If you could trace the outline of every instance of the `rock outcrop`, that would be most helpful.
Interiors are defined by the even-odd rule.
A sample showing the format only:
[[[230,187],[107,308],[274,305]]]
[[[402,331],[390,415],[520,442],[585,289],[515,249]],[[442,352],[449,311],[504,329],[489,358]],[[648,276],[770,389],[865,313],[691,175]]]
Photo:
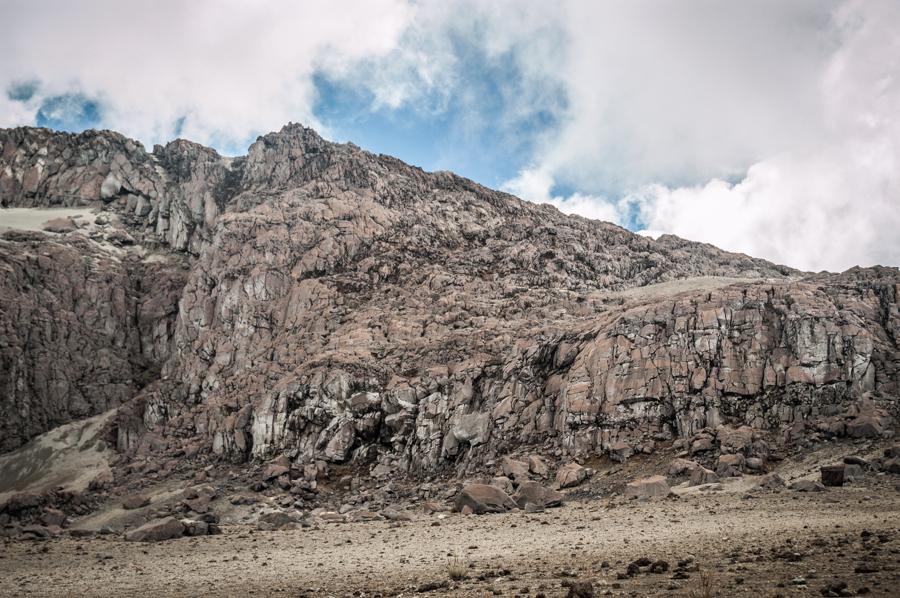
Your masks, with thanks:
[[[87,353],[114,352],[116,359],[91,379],[116,367],[115,387],[91,397],[103,405],[69,410],[59,421],[133,398],[119,419],[120,450],[134,451],[148,435],[171,450],[189,446],[234,461],[284,456],[299,465],[325,461],[413,475],[445,471],[469,474],[523,446],[546,445],[571,458],[610,453],[620,460],[652,448],[654,442],[709,432],[707,442],[727,443],[726,427],[784,433],[806,426],[821,433],[847,434],[838,421],[859,399],[896,411],[900,325],[897,269],[877,268],[814,276],[667,235],[653,241],[609,224],[570,216],[487,189],[449,173],[427,173],[388,157],[325,141],[307,128],[293,125],[256,140],[245,157],[229,159],[189,142],[175,141],[148,154],[138,144],[108,132],[71,135],[31,129],[0,131],[0,203],[8,206],[95,205],[118,216],[135,243],[110,269],[108,284],[94,294],[104,307],[114,290],[124,293],[121,310],[66,337]],[[104,249],[76,232],[55,236],[5,234],[1,264],[16,279],[31,279],[28,268],[53,279],[54,266],[16,258],[27,249],[46,246],[99,260]],[[14,397],[0,424],[10,430],[46,406],[62,401],[14,382],[23,378],[45,379],[39,358],[28,358],[5,383]],[[160,273],[146,279],[147,255],[181,255],[188,269],[160,293]],[[3,306],[37,302],[35,288],[21,284],[2,294]],[[162,328],[142,327],[132,305],[153,305]],[[56,363],[43,344],[22,352]],[[11,317],[4,338],[26,337]],[[527,478],[529,466],[523,461],[514,476]],[[140,371],[160,374],[137,385]],[[50,305],[45,320],[61,309]]]

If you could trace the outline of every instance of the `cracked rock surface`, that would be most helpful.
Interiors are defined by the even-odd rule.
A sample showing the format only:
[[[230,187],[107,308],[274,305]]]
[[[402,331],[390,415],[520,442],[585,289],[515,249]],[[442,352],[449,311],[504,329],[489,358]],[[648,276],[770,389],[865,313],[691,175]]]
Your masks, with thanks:
[[[304,127],[292,125],[258,139],[244,157],[228,158],[182,139],[147,152],[139,144],[109,131],[73,135],[37,129],[0,130],[0,206],[92,206],[116,219],[111,234],[6,232],[0,239],[0,296],[2,415],[5,450],[50,427],[124,403],[117,425],[120,449],[198,452],[235,461],[285,456],[296,464],[349,463],[377,472],[422,475],[444,471],[467,475],[525,446],[568,459],[608,453],[621,460],[678,437],[703,442],[702,431],[721,429],[716,442],[727,441],[728,427],[785,434],[807,426],[837,435],[891,429],[897,394],[900,327],[897,299],[900,274],[893,268],[854,269],[841,274],[808,274],[671,236],[651,240],[610,224],[562,214],[550,206],[530,204],[446,172],[428,173],[391,158],[328,142]],[[864,410],[847,415],[863,399]]]

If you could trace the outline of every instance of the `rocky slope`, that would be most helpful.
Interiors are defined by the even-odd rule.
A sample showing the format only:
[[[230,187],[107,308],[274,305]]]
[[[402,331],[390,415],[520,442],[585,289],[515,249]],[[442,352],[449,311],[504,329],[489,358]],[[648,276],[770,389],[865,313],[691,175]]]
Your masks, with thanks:
[[[285,455],[299,466],[321,460],[355,465],[377,476],[474,471],[521,447],[540,446],[544,453],[581,457],[608,454],[620,459],[676,437],[727,444],[735,427],[747,451],[765,455],[767,433],[841,435],[864,428],[876,435],[890,430],[897,397],[900,321],[897,269],[878,268],[815,276],[668,236],[653,241],[609,224],[563,215],[551,207],[529,204],[448,173],[430,173],[352,146],[328,143],[307,128],[292,125],[257,140],[244,157],[230,159],[190,142],[176,141],[147,153],[140,145],[108,131],[71,135],[30,128],[0,131],[0,204],[7,206],[96,205],[112,224],[99,230],[51,234],[6,232],[0,241],[0,360],[2,450],[13,448],[44,429],[121,404],[116,430],[122,452],[205,455],[239,461]]]

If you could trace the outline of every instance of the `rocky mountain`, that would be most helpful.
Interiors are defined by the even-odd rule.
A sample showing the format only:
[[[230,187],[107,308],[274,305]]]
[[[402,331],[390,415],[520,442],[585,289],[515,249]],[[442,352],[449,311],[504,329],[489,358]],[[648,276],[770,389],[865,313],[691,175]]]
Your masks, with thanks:
[[[61,133],[29,128],[0,130],[0,205],[7,207],[92,207],[88,225],[74,220],[49,232],[5,231],[0,244],[0,451],[13,449],[54,426],[119,407],[115,428],[120,452],[241,461],[285,456],[295,464],[348,463],[374,476],[471,473],[527,446],[568,458],[608,455],[621,460],[664,441],[732,443],[735,433],[763,457],[771,439],[803,435],[880,434],[893,426],[900,380],[900,271],[890,268],[854,269],[841,274],[810,274],[670,236],[652,240],[610,224],[562,214],[444,172],[428,173],[392,158],[325,141],[309,128],[290,125],[256,140],[245,157],[229,158],[183,139],[146,152],[140,144],[111,132]]]

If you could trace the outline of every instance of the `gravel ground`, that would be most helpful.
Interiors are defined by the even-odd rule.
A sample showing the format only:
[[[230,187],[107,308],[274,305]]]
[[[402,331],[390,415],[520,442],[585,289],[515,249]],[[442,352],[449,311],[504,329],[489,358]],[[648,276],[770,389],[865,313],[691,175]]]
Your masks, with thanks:
[[[655,502],[595,499],[536,514],[515,513],[479,516],[417,514],[414,521],[322,524],[302,530],[263,532],[244,526],[226,526],[223,535],[180,539],[157,544],[126,543],[115,537],[70,538],[66,536],[46,541],[8,541],[0,547],[0,594],[14,596],[218,596],[269,595],[306,596],[351,595],[483,595],[565,596],[565,583],[590,580],[597,595],[821,596],[823,587],[837,580],[845,582],[851,591],[877,596],[900,596],[900,493],[892,478],[881,475],[866,486],[803,494],[790,491],[749,497],[741,492],[686,495]],[[668,562],[665,573],[643,573],[621,579],[629,563],[641,557]],[[692,559],[678,574],[677,562]],[[465,579],[451,580],[451,573],[464,573]]]

